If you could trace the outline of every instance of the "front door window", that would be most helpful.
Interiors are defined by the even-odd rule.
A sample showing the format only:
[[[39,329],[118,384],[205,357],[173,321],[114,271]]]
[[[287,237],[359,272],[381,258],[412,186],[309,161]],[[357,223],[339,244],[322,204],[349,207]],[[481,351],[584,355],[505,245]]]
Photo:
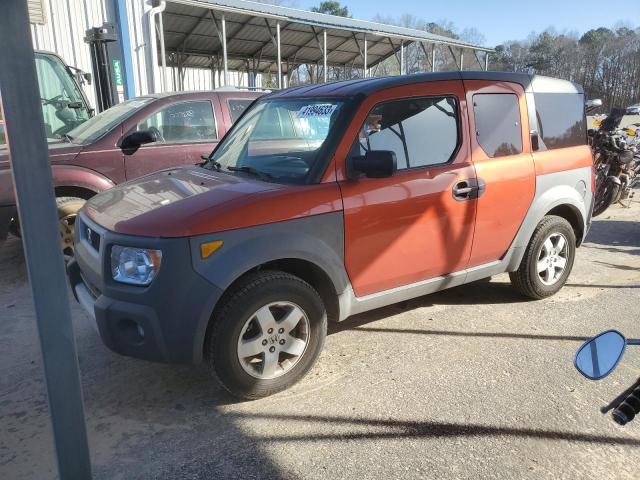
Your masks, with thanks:
[[[216,124],[211,101],[189,101],[168,105],[150,115],[137,125],[136,130],[151,130],[155,132],[159,143],[164,144],[202,142],[211,142],[217,140]]]

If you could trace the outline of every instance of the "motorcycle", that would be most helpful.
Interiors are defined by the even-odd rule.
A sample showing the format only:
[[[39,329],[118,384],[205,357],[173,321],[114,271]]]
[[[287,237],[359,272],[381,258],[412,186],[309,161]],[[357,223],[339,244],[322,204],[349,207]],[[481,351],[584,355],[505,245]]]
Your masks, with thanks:
[[[596,190],[593,217],[597,216],[603,213],[610,205],[627,199],[632,196],[632,190],[640,178],[640,154],[638,153],[640,141],[639,131],[631,128],[623,129],[618,128],[625,113],[624,109],[614,109],[605,119],[598,119],[593,123],[598,129],[590,129],[588,133],[594,156],[594,166],[596,173]]]
[[[601,380],[613,372],[618,365],[624,354],[627,345],[640,345],[640,339],[627,339],[619,332],[615,330],[608,330],[586,341],[578,350],[575,356],[574,365],[579,372],[589,380]],[[631,422],[640,411],[640,377],[637,381],[606,406],[601,407],[600,412],[605,414],[612,410],[612,416],[615,422],[621,425]]]

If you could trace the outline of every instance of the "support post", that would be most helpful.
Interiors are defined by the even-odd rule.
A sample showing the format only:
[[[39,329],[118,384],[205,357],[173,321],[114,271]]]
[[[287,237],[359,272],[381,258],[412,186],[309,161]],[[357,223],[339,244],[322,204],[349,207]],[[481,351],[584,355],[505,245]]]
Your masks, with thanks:
[[[327,33],[325,29],[323,32],[323,64],[324,82],[326,83],[328,78],[327,67]]]
[[[464,66],[464,50],[462,49],[460,49],[460,70],[463,70]]]
[[[136,95],[133,61],[128,21],[128,16],[126,0],[115,0],[116,20],[120,42],[124,73],[125,83],[125,99],[133,99]]]
[[[435,72],[436,65],[435,60],[436,62],[436,47],[435,42],[433,45],[432,43],[431,60],[431,64],[432,72]]]
[[[0,18],[0,43],[9,55],[5,55],[0,73],[0,85],[12,172],[20,220],[25,258],[34,305],[44,371],[59,477],[63,480],[92,478],[75,341],[68,298],[67,284],[59,236],[59,229],[48,150],[43,122],[42,109],[36,72],[26,0],[3,0]]]
[[[367,78],[368,77],[367,66],[367,39],[366,34],[364,34],[364,38],[363,47],[364,48],[363,53],[363,78]]]
[[[282,87],[282,70],[281,47],[281,29],[280,24],[281,23],[277,22],[276,27],[276,32],[277,54],[277,61],[278,83],[278,88],[281,89]]]
[[[226,25],[226,20],[223,12],[221,19],[222,40],[223,52],[223,60],[224,82],[224,86],[228,86],[229,81],[228,72],[227,44]]]
[[[485,71],[488,71],[489,56],[489,52],[486,52],[485,55],[485,68],[484,66]]]
[[[401,41],[400,56],[400,74],[403,75],[406,73],[405,70],[405,53],[404,40]]]
[[[161,87],[163,92],[166,92],[168,89],[167,84],[168,86],[167,75],[166,59],[165,40],[164,36],[163,15],[163,11],[160,11],[158,17],[159,20],[158,25],[159,29],[158,34],[160,44],[162,72]]]

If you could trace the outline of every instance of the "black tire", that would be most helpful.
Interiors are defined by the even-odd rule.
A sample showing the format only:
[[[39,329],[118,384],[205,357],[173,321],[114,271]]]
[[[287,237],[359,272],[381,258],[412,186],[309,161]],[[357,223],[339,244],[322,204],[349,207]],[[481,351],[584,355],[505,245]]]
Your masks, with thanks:
[[[607,178],[604,185],[602,187],[602,191],[598,191],[596,197],[592,217],[596,217],[605,212],[614,201],[618,194],[620,187],[616,182],[609,178]]]
[[[308,283],[297,277],[284,272],[264,270],[246,275],[231,291],[225,294],[212,316],[211,324],[205,342],[205,358],[212,372],[226,390],[235,396],[245,399],[254,399],[268,396],[288,388],[301,379],[314,365],[323,348],[327,327],[327,316],[325,307],[319,295]],[[238,342],[246,322],[261,308],[273,302],[290,302],[298,306],[305,313],[309,324],[307,345],[304,351],[292,368],[276,378],[268,379],[256,378],[245,371],[238,357]]]
[[[571,272],[575,257],[576,245],[576,238],[573,228],[567,220],[561,217],[550,215],[544,217],[535,230],[528,245],[518,270],[509,273],[510,279],[513,286],[522,295],[535,299],[542,299],[555,294],[564,286]],[[559,278],[551,285],[545,284],[538,273],[538,263],[544,242],[555,233],[561,234],[566,240],[566,264]]]
[[[87,200],[77,197],[58,197],[56,200],[56,204],[59,221],[70,215],[75,215],[82,207]],[[15,236],[21,239],[21,231],[20,224],[17,217],[12,222],[8,231]],[[61,243],[65,259],[73,258],[73,245],[65,244],[63,238],[61,238]],[[62,226],[60,231],[62,237]]]
[[[73,238],[75,227],[75,222],[77,214],[87,200],[76,197],[58,197],[56,200],[57,211],[60,224],[60,234],[61,246],[64,258],[66,262],[70,261],[74,255],[74,249]]]

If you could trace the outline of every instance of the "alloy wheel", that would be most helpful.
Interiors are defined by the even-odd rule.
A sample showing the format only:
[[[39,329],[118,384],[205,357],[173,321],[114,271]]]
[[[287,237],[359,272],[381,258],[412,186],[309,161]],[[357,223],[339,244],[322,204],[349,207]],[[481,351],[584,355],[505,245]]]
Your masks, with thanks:
[[[74,256],[74,235],[75,223],[77,215],[76,213],[72,213],[59,218],[59,225],[61,244],[62,249],[65,262],[69,262]]]
[[[291,302],[283,301],[270,303],[260,308],[247,319],[241,331],[237,346],[237,355],[242,367],[249,375],[262,380],[274,379],[283,375],[289,371],[300,361],[306,350],[309,340],[310,324],[306,313],[297,305]]]
[[[553,233],[547,237],[542,245],[539,252],[537,264],[537,272],[542,283],[549,286],[555,284],[562,276],[566,267],[568,256],[568,242],[564,235],[560,233]]]

